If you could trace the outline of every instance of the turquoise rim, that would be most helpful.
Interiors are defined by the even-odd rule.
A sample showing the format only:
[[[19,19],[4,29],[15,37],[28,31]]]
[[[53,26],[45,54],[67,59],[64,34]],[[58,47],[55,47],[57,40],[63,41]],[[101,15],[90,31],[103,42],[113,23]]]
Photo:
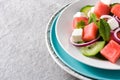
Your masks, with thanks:
[[[62,48],[58,42],[56,37],[55,30],[56,21],[59,16],[57,15],[54,19],[50,26],[51,27],[50,30],[50,42],[54,51],[55,51],[55,53],[64,64],[65,64],[73,70],[77,72],[78,73],[91,78],[97,79],[101,79],[104,80],[102,79],[107,80],[105,79],[113,80],[120,79],[119,73],[120,75],[120,70],[107,70],[95,68],[84,64],[76,60],[66,53]]]

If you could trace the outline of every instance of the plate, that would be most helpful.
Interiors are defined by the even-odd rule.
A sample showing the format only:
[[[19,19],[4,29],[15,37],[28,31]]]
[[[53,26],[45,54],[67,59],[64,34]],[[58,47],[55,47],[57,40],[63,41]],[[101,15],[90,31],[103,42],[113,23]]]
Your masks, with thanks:
[[[67,5],[61,9],[56,12],[51,18],[46,29],[46,33],[45,38],[48,50],[49,50],[51,56],[56,63],[64,70],[75,77],[79,79],[86,80],[92,80],[90,78],[86,77],[75,71],[65,64],[65,63],[64,59],[60,59],[60,55],[59,58],[56,54],[56,51],[54,47],[54,44],[50,43],[54,40],[52,38],[54,37],[49,34],[52,34],[56,32],[53,32],[53,29],[56,30],[52,27],[55,26],[57,18],[58,18],[58,14],[66,7],[70,4]]]
[[[73,15],[81,9],[79,8],[81,8],[86,5],[93,5],[99,0],[81,0],[77,1],[74,3],[70,5],[64,10],[63,10],[58,19],[57,22],[55,29],[55,34],[57,35],[57,39],[60,44],[65,51],[71,56],[77,60],[83,63],[93,67],[104,69],[116,70],[120,70],[120,60],[118,61],[116,62],[118,63],[114,64],[106,60],[102,60],[100,59],[87,57],[83,55],[82,54],[79,49],[80,48],[77,48],[71,44],[69,40],[70,38],[70,36],[72,32],[72,23]],[[120,0],[112,0],[112,2],[110,3],[120,2]]]
[[[92,79],[105,80],[119,80],[120,78],[119,73],[120,75],[120,70],[108,70],[96,68],[89,66],[80,62],[72,57],[68,54],[66,52],[61,46],[58,41],[56,37],[55,30],[56,21],[58,16],[58,14],[53,20],[53,22],[51,22],[48,29],[47,30],[47,38],[46,38],[49,50],[52,57],[60,67],[69,73],[78,78],[84,80],[90,79],[94,80]]]

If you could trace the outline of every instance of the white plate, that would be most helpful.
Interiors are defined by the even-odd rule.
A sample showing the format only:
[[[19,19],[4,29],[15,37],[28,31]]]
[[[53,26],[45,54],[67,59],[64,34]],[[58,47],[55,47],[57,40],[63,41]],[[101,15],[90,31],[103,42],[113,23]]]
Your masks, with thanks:
[[[50,40],[50,33],[52,33],[51,30],[52,32],[51,27],[53,27],[52,24],[55,23],[55,19],[58,18],[55,16],[58,16],[61,11],[66,7],[69,5],[69,4],[65,6],[59,10],[53,15],[48,23],[46,30],[45,34],[46,32],[45,36],[46,44],[51,56],[58,65],[64,70],[75,77],[79,79],[86,80],[92,80],[84,76],[79,73],[78,73],[69,67],[65,64],[64,65],[64,61],[63,63],[61,59],[59,59],[59,57],[55,54],[58,52],[54,51],[55,49],[52,45],[51,41]]]
[[[74,58],[80,61],[81,62],[94,67],[98,68],[107,69],[116,70],[120,70],[120,60],[118,61],[116,62],[118,63],[114,64],[106,60],[102,60],[94,58],[90,58],[83,55],[82,54],[79,49],[79,48],[74,47],[69,41],[70,36],[72,31],[72,23],[73,15],[80,10],[80,8],[86,5],[93,5],[99,0],[79,0],[72,4],[64,10],[63,11],[58,19],[56,27],[55,31],[56,29],[56,32],[57,38],[60,44],[67,53]],[[120,2],[120,0],[114,0],[110,3]]]

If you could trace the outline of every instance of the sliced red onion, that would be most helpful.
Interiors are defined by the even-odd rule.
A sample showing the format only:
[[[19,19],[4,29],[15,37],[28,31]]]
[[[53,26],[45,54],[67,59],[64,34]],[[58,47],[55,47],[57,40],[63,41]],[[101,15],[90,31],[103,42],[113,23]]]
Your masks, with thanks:
[[[120,43],[120,37],[119,39],[117,34],[120,30],[120,28],[119,28],[117,29],[116,29],[113,35],[115,41],[119,43]]]
[[[72,38],[71,36],[70,41],[74,46],[79,47],[84,47],[94,43],[97,41],[99,41],[97,40],[101,37],[99,35],[97,38],[91,41],[85,43],[81,43],[81,44],[73,42]]]
[[[120,21],[119,17],[118,17],[114,15],[113,17],[117,20],[120,25]]]
[[[109,19],[112,19],[113,17],[109,15],[103,15],[99,18],[103,19],[105,18]]]
[[[110,31],[110,33],[114,33],[114,31],[118,29],[119,28],[120,28],[120,27],[118,27],[116,28],[115,29]]]

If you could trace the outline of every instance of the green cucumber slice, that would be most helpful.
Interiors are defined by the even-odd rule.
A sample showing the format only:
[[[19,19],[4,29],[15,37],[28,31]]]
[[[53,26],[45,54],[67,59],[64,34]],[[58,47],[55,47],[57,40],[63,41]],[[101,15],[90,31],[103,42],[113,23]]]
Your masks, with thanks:
[[[87,5],[83,7],[80,9],[80,12],[86,13],[85,14],[87,17],[87,14],[93,6],[94,5]]]
[[[99,53],[102,48],[104,47],[105,43],[105,41],[99,41],[97,42],[96,42],[91,45],[84,47],[80,48],[80,52],[81,51],[83,55],[90,57],[94,56]]]

